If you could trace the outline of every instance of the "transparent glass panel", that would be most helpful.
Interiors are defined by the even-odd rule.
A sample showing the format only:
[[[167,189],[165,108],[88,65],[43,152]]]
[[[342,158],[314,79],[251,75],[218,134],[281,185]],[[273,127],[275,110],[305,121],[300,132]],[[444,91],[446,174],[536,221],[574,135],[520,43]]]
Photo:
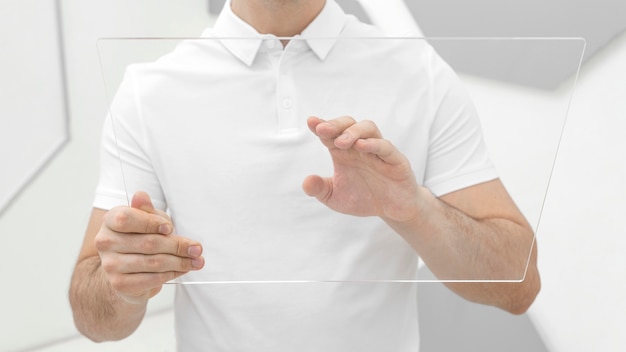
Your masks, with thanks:
[[[584,48],[584,40],[577,38],[267,38],[104,38],[98,42],[103,78],[110,104],[104,157],[110,191],[124,205],[138,189],[148,192],[156,204],[170,213],[178,235],[199,240],[204,246],[205,269],[179,277],[174,283],[187,284],[271,282],[416,282],[421,258],[438,277],[437,281],[519,281],[525,277],[528,260],[506,264],[483,248],[473,248],[455,240],[455,247],[443,244],[441,234],[415,234],[420,240],[411,245],[378,217],[359,211],[351,216],[329,208],[304,192],[301,186],[308,175],[332,176],[335,170],[328,148],[306,127],[309,116],[330,120],[349,115],[357,121],[373,121],[384,138],[393,144],[410,162],[417,181],[440,195],[490,179],[481,154],[473,119],[480,122],[489,155],[501,180],[530,224],[537,231]],[[341,204],[391,204],[380,195],[353,189]],[[515,245],[530,255],[534,240]],[[357,185],[356,178],[347,177],[346,187]]]

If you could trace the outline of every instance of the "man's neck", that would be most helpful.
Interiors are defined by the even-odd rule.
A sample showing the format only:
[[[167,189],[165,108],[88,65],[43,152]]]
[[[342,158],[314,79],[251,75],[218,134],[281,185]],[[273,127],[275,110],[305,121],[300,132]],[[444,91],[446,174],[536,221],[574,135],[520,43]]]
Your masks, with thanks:
[[[291,37],[300,34],[313,20],[321,11],[326,1],[324,0],[231,0],[231,6],[234,13],[257,30],[260,34],[271,34],[281,37]]]

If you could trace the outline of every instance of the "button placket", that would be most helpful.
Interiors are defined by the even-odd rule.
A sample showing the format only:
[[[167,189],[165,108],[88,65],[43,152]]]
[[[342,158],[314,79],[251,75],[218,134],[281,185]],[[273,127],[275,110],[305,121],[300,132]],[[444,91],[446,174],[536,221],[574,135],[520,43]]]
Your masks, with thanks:
[[[283,109],[288,110],[292,108],[293,104],[293,102],[291,98],[286,97],[285,99],[284,97],[281,104]]]
[[[291,60],[289,59],[291,55],[289,51],[284,51],[278,65],[277,100],[277,108],[278,130],[282,133],[291,132],[299,129],[297,113],[295,97],[295,87],[291,73],[290,64]]]

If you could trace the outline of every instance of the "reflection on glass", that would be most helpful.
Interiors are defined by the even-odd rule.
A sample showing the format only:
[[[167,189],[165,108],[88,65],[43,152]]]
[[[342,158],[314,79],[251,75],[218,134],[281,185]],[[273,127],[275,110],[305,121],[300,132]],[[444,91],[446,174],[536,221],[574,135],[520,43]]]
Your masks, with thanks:
[[[386,139],[395,145],[410,161],[418,182],[439,195],[489,179],[489,172],[482,170],[490,163],[479,157],[483,146],[472,121],[478,115],[489,155],[498,174],[535,231],[538,227],[585,42],[576,38],[258,38],[106,38],[97,43],[110,109],[105,129],[103,163],[107,182],[100,190],[113,202],[125,205],[136,190],[148,191],[156,206],[168,211],[179,234],[204,243],[205,269],[180,277],[175,283],[367,281],[416,282],[420,259],[415,250],[378,217],[345,215],[330,209],[304,193],[301,184],[308,175],[332,176],[333,165],[327,149],[307,127],[307,117],[315,116],[328,120],[343,116],[373,121]],[[517,281],[523,279],[526,267],[521,265],[496,278],[477,271],[471,276],[441,277],[439,281]]]

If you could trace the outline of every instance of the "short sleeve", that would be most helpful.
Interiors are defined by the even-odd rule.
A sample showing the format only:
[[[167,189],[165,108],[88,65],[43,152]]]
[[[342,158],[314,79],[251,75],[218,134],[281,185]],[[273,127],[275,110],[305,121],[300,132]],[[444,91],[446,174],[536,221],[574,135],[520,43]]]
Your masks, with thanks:
[[[95,192],[94,207],[107,210],[120,205],[128,205],[133,194],[137,191],[144,191],[149,194],[155,207],[164,210],[166,205],[161,187],[145,148],[140,109],[137,102],[134,77],[130,68],[126,73],[122,82],[111,104],[103,126],[100,154],[100,164],[99,181]]]
[[[433,120],[429,132],[429,148],[424,181],[424,186],[430,189],[433,194],[439,196],[474,185],[492,180],[497,178],[497,173],[489,156],[484,140],[478,115],[468,93],[455,72],[440,58],[433,52],[430,62],[432,75],[431,87],[433,87],[431,102]]]

